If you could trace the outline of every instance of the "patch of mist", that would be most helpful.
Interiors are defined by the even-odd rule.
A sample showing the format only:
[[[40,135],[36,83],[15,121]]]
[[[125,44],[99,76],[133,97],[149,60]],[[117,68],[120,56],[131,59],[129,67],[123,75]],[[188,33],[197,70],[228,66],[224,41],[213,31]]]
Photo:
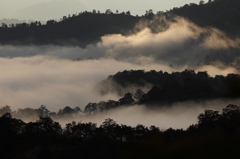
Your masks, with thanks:
[[[122,61],[117,61],[113,59],[85,60],[77,61],[73,61],[65,59],[58,59],[45,56],[34,56],[32,57],[22,57],[10,59],[6,58],[0,58],[0,71],[1,75],[0,82],[1,87],[0,94],[1,105],[10,105],[13,110],[29,107],[34,108],[39,108],[40,105],[46,105],[47,108],[52,111],[56,111],[61,108],[68,106],[74,107],[78,106],[82,109],[90,102],[95,102],[106,101],[110,99],[117,100],[122,97],[112,93],[103,96],[97,92],[96,84],[105,79],[109,75],[114,74],[119,71],[130,70],[143,70],[147,71],[154,70],[160,70],[168,72],[181,71],[185,69],[185,67],[176,69],[165,65],[155,63],[140,65]],[[235,73],[238,71],[231,67],[222,70],[216,67],[207,66],[199,69],[199,71],[203,71],[208,70],[210,75],[221,74]],[[132,91],[136,89],[133,85],[127,89],[122,90],[123,94],[127,92],[136,93]],[[146,93],[151,86],[142,89]]]
[[[50,56],[56,58],[76,60],[111,58],[120,61],[128,62],[141,65],[144,64],[160,63],[164,65],[170,65],[176,68],[185,67],[195,69],[207,65],[213,65],[218,67],[217,63],[228,66],[232,65],[232,66],[238,69],[240,65],[239,46],[240,42],[239,38],[231,38],[227,36],[227,34],[215,28],[203,28],[181,17],[173,16],[171,21],[162,15],[160,15],[155,17],[152,21],[142,21],[137,24],[134,33],[128,36],[117,34],[108,35],[101,37],[101,42],[99,42],[95,45],[91,44],[83,48],[75,46],[56,46],[52,45],[36,46],[16,46],[8,45],[0,46],[0,56],[9,58],[20,57],[24,57],[40,55]]]
[[[0,71],[1,75],[0,82],[1,87],[0,94],[1,105],[10,105],[13,110],[29,107],[34,108],[39,108],[40,105],[45,105],[50,110],[55,111],[66,106],[73,106],[71,107],[79,106],[83,109],[89,102],[97,102],[109,100],[110,99],[117,100],[121,97],[113,94],[102,96],[96,91],[95,85],[106,78],[109,74],[114,74],[119,71],[134,69],[145,69],[146,71],[156,69],[167,71],[172,71],[171,67],[166,66],[159,64],[150,64],[142,65],[132,64],[127,62],[117,61],[113,59],[85,60],[77,61],[73,61],[65,59],[59,59],[46,56],[35,56],[31,57],[21,57],[9,59],[10,58],[0,58]]]
[[[135,127],[139,124],[150,127],[152,125],[158,126],[161,130],[165,130],[169,128],[180,129],[185,129],[189,127],[189,126],[198,122],[197,118],[199,114],[204,112],[206,110],[215,110],[221,113],[222,109],[226,107],[229,103],[239,105],[240,99],[218,99],[216,100],[211,100],[199,102],[195,102],[191,101],[176,103],[171,106],[164,105],[156,109],[147,108],[146,106],[142,105],[138,105],[118,108],[104,112],[93,115],[87,116],[83,116],[61,120],[55,119],[64,127],[66,123],[70,123],[73,121],[84,123],[90,122],[95,123],[100,126],[105,119],[110,118],[117,122],[119,124],[127,125]]]
[[[226,76],[230,73],[238,74],[239,73],[239,69],[237,69],[231,66],[226,66],[220,63],[215,63],[214,67],[213,65],[205,65],[200,67],[195,70],[196,72],[200,72],[207,71],[210,76],[215,77],[217,75],[221,75]]]
[[[0,71],[1,75],[0,82],[1,87],[0,92],[1,105],[9,105],[14,109],[26,107],[31,107],[36,108],[43,104],[50,110],[56,110],[64,107],[68,105],[73,106],[79,106],[83,108],[90,102],[97,102],[110,99],[117,100],[119,96],[112,94],[104,96],[97,94],[94,86],[108,76],[117,72],[127,70],[160,70],[168,72],[182,71],[185,69],[195,69],[201,71],[207,71],[210,75],[234,73],[238,73],[239,59],[239,38],[231,39],[224,33],[214,28],[202,28],[180,17],[175,17],[174,22],[161,19],[168,26],[155,25],[155,33],[144,24],[137,24],[142,26],[137,33],[128,36],[124,36],[116,34],[103,36],[102,41],[94,45],[89,45],[85,48],[69,46],[56,46],[52,45],[34,46],[22,46],[4,45],[0,46]],[[154,19],[153,22],[157,23],[159,19]]]

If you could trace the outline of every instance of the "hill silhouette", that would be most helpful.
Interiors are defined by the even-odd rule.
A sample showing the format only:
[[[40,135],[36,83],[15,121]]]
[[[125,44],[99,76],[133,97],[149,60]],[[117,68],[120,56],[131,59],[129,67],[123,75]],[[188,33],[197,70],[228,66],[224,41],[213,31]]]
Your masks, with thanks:
[[[209,0],[208,3],[204,4],[200,4],[198,5],[193,3],[184,5],[183,7],[177,8],[172,9],[170,12],[174,14],[188,18],[188,19],[202,27],[207,27],[212,26],[224,31],[233,35],[236,34],[240,35],[240,29],[239,31],[240,23],[239,21],[240,17],[240,1],[236,0]]]
[[[240,94],[240,76],[237,74],[228,74],[227,76],[217,75],[214,77],[210,77],[207,72],[199,72],[197,73],[193,70],[187,70],[180,72],[175,72],[171,73],[160,71],[156,71],[154,70],[147,72],[143,70],[132,70],[128,71],[124,70],[126,71],[115,73],[117,74],[109,76],[106,80],[99,83],[98,88],[99,92],[103,94],[111,93],[115,93],[119,95],[124,95],[124,99],[128,99],[127,103],[131,104],[133,96],[137,96],[138,104],[146,104],[152,106],[154,105],[169,104],[176,102],[186,101],[190,100],[199,101],[208,99],[229,98],[239,98]],[[141,89],[148,87],[146,95]],[[129,90],[133,94],[131,95],[127,95]]]
[[[132,16],[128,14],[112,14],[111,12],[108,14],[84,12],[78,15],[64,16],[60,22],[53,20],[47,21],[46,25],[43,25],[39,22],[29,23],[31,24],[23,23],[17,24],[10,27],[3,23],[0,29],[0,43],[3,44],[64,44],[70,44],[84,46],[87,44],[95,42],[100,40],[101,36],[108,34],[127,34],[129,30],[133,29],[135,25],[139,20],[141,18]]]
[[[0,44],[37,44],[44,45],[42,44],[74,45],[85,46],[88,44],[101,40],[101,36],[109,34],[118,34],[127,35],[131,33],[137,23],[141,20],[151,20],[154,15],[151,9],[144,15],[140,17],[136,16],[132,16],[130,11],[119,13],[113,13],[109,8],[105,13],[101,13],[94,10],[91,12],[84,12],[77,15],[76,14],[65,16],[59,22],[52,20],[47,21],[46,25],[43,25],[39,22],[23,23],[6,25],[4,22],[0,28]],[[177,15],[182,16],[203,27],[215,27],[232,35],[240,35],[240,24],[239,20],[240,16],[240,2],[236,0],[217,0],[213,1],[209,0],[209,2],[205,4],[202,3],[198,5],[193,3],[185,5],[179,8],[174,8],[167,12],[158,12],[154,16],[165,15],[172,16]]]

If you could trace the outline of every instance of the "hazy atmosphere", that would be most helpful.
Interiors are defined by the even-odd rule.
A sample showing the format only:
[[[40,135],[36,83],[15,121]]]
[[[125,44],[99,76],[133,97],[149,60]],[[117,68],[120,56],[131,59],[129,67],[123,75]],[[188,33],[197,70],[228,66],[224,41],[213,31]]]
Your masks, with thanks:
[[[124,11],[125,12],[129,10],[131,11],[132,15],[137,15],[135,14],[141,15],[145,14],[145,10],[153,9],[154,12],[161,11],[165,11],[170,9],[174,7],[179,7],[185,4],[194,3],[199,3],[199,0],[147,0],[149,1],[143,0],[133,0],[129,1],[125,0],[100,0],[102,1],[94,0],[30,0],[32,1],[26,0],[0,0],[0,19],[8,18],[6,19],[16,18],[22,20],[45,20],[54,19],[58,20],[64,16],[70,14],[74,14],[85,11],[85,10],[90,11],[94,9],[99,10],[102,12],[106,12],[106,9],[111,9],[114,13],[117,9],[120,12]]]
[[[234,0],[124,0],[20,0],[0,0],[0,142],[1,159],[51,159],[82,158],[127,159],[158,158],[171,159],[176,158],[193,159],[233,158],[239,155],[240,129],[240,46],[240,1]]]
[[[2,105],[9,105],[14,109],[25,107],[32,107],[37,108],[42,104],[55,111],[68,105],[74,107],[79,105],[82,109],[90,102],[99,102],[103,100],[114,99],[120,98],[113,94],[102,96],[97,92],[95,86],[110,75],[126,70],[137,70],[139,69],[147,71],[152,70],[172,72],[173,71],[182,71],[185,69],[195,69],[195,71],[207,71],[213,77],[216,75],[226,75],[229,73],[238,73],[239,64],[238,60],[240,57],[238,53],[239,49],[238,42],[240,41],[236,38],[230,38],[222,32],[216,29],[205,29],[198,26],[181,18],[177,18],[175,23],[166,22],[170,27],[164,31],[154,34],[140,22],[137,26],[142,28],[140,32],[126,37],[118,34],[103,36],[102,41],[95,44],[90,44],[85,48],[81,48],[77,46],[64,46],[46,45],[38,46],[36,45],[26,46],[4,45],[0,46],[0,62],[1,78],[0,80],[1,88],[0,92]],[[156,19],[150,22],[158,23],[159,19]],[[211,64],[205,62],[210,62]]]

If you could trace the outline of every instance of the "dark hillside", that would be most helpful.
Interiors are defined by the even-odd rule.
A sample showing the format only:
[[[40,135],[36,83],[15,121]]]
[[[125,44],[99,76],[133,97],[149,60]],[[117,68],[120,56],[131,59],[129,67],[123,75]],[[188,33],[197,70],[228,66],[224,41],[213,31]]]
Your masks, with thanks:
[[[32,23],[30,24],[24,23],[8,26],[3,24],[0,30],[0,43],[3,44],[37,44],[71,44],[83,46],[90,43],[100,40],[100,37],[109,34],[127,34],[129,30],[133,29],[135,25],[139,20],[140,18],[129,15],[123,14],[97,14],[85,12],[81,14],[67,17],[65,15],[59,23],[53,20],[49,20],[46,25],[43,25],[39,22]]]
[[[186,70],[182,72],[175,72],[171,73],[160,71],[154,71],[154,70],[147,72],[143,70],[131,70],[129,71],[123,71],[109,77],[98,85],[99,91],[103,94],[110,93],[114,93],[122,95],[130,90],[134,93],[139,89],[151,86],[151,89],[145,94],[143,93],[140,98],[140,103],[143,103],[151,105],[155,104],[157,105],[162,104],[166,104],[183,101],[192,100],[196,101],[201,100],[209,99],[228,98],[240,98],[240,76],[237,74],[229,74],[226,76],[216,75],[215,77],[211,77],[205,72],[200,72],[196,73],[192,70]]]
[[[240,25],[240,20],[239,22],[240,16],[240,1],[238,0],[209,0],[209,2],[205,4],[199,4],[201,5],[193,4],[187,4],[182,7],[179,8],[175,8],[169,12],[174,13],[174,14],[185,17],[189,19],[193,22],[203,27],[212,26],[229,33],[234,34],[240,34],[240,29],[239,31]]]

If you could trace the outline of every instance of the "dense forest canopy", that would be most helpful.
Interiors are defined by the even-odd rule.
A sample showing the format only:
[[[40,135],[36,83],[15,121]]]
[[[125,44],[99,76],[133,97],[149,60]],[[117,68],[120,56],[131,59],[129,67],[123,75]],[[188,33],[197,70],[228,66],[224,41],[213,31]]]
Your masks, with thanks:
[[[105,80],[98,84],[99,91],[103,94],[112,93],[116,93],[122,95],[131,90],[133,94],[137,94],[137,91],[148,88],[146,94],[142,93],[139,99],[139,103],[152,104],[157,104],[170,103],[189,100],[203,100],[207,99],[228,98],[238,98],[240,95],[239,89],[240,91],[240,76],[237,74],[228,74],[227,76],[217,75],[214,77],[210,77],[207,72],[197,72],[196,74],[194,70],[186,70],[182,72],[176,72],[170,73],[161,71],[157,71],[153,70],[151,71],[137,70],[125,71],[117,73],[110,76]]]
[[[69,157],[73,158],[80,157],[94,158],[98,157],[111,158],[140,158],[141,156],[156,157],[164,156],[164,158],[172,158],[175,156],[182,158],[192,158],[194,155],[198,155],[194,158],[210,158],[214,157],[223,158],[236,156],[239,142],[240,121],[240,107],[235,105],[230,104],[223,109],[222,113],[212,110],[206,110],[198,116],[198,123],[189,126],[186,130],[180,129],[174,129],[170,128],[164,131],[155,126],[147,127],[140,124],[135,127],[119,124],[112,119],[108,118],[99,126],[93,123],[78,123],[74,122],[66,124],[66,126],[62,128],[58,122],[56,122],[49,117],[40,117],[37,121],[26,123],[21,120],[12,117],[10,113],[6,113],[0,117],[0,137],[2,144],[0,145],[1,151],[1,156],[7,159],[14,158],[57,158],[59,159]],[[225,153],[219,153],[220,150]]]

